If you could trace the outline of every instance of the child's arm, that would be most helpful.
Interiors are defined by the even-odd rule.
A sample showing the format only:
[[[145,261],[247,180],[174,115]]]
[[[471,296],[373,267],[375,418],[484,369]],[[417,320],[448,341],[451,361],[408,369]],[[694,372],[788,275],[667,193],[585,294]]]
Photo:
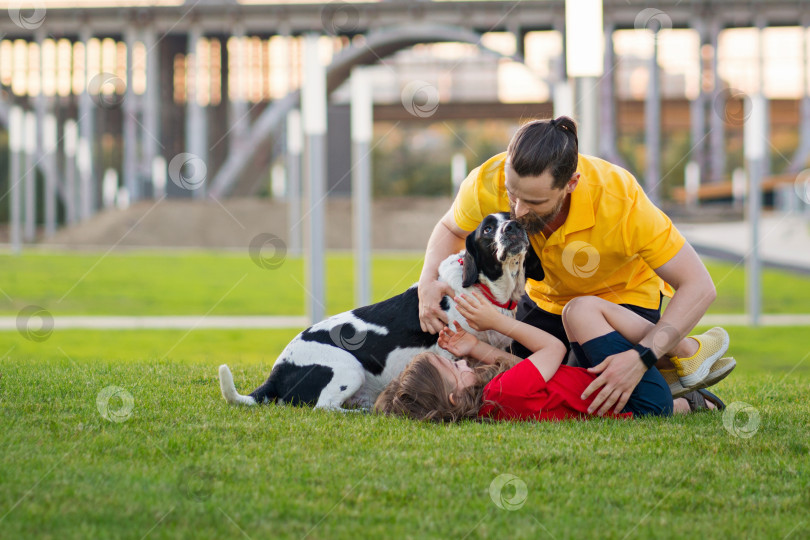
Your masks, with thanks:
[[[488,301],[475,294],[465,294],[455,298],[459,313],[464,316],[471,328],[480,331],[493,329],[517,341],[531,351],[535,351],[529,358],[547,382],[554,375],[562,362],[567,350],[561,341],[545,331],[509,317],[497,311]]]
[[[487,364],[493,364],[498,361],[506,362],[511,365],[515,365],[523,359],[481,341],[461,328],[457,321],[454,321],[455,331],[448,326],[443,328],[440,333],[438,341],[438,345],[458,357],[470,357],[480,362]]]

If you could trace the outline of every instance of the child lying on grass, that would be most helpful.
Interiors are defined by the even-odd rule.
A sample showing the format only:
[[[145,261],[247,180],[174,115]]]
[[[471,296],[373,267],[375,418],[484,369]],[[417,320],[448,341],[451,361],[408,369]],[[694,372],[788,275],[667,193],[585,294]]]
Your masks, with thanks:
[[[397,378],[390,382],[375,402],[375,411],[437,422],[477,418],[500,420],[558,420],[592,416],[589,407],[596,394],[582,400],[582,393],[598,376],[584,368],[561,365],[567,348],[557,339],[544,331],[497,312],[491,304],[477,294],[456,297],[458,310],[475,330],[494,329],[512,338],[535,353],[523,360],[480,341],[457,326],[455,331],[446,326],[439,335],[439,345],[454,355],[474,360],[477,366],[472,368],[465,359],[455,361],[427,352],[418,355]],[[564,315],[564,325],[575,352],[585,365],[598,366],[608,355],[597,359],[585,357],[590,343],[639,339],[648,332],[652,324],[633,312],[610,302],[586,296],[576,318]],[[673,400],[669,386],[656,368],[652,376],[643,378],[621,412],[607,412],[612,417],[625,417],[685,413],[691,410],[724,407],[719,398],[704,390]],[[684,338],[675,350],[694,350],[694,343],[685,343],[690,339],[697,341],[700,349],[721,348],[714,340],[694,338]],[[705,354],[721,355],[723,351],[703,350]]]

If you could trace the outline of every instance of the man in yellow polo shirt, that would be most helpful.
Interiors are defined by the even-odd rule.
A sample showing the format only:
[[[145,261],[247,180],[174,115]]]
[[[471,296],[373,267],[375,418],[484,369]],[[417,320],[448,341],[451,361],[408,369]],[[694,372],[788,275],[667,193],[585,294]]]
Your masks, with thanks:
[[[620,337],[589,345],[589,353],[595,344],[603,356],[589,359],[579,343],[570,344],[581,363],[600,375],[586,391],[583,398],[602,387],[590,410],[603,414],[614,406],[618,414],[633,395],[665,397],[670,391],[658,392],[663,379],[654,366],[676,369],[683,386],[698,387],[728,345],[728,336],[721,328],[694,338],[692,357],[667,359],[668,353],[694,328],[716,296],[714,285],[704,265],[668,217],[650,202],[635,179],[628,171],[598,158],[578,154],[576,124],[567,116],[552,120],[533,121],[522,126],[514,136],[506,152],[493,157],[468,174],[450,210],[436,226],[429,241],[419,286],[420,320],[424,331],[438,332],[447,321],[438,304],[448,289],[437,279],[440,261],[463,248],[464,238],[490,213],[510,211],[526,230],[535,253],[539,256],[546,276],[541,282],[530,280],[516,315],[518,319],[543,329],[568,344],[562,322],[568,303],[576,297],[595,296],[624,306],[651,322],[650,330],[637,344]],[[691,398],[706,406],[704,398],[722,408],[722,401],[704,390]],[[663,295],[673,296],[663,316],[660,312]],[[515,343],[512,352],[524,358],[530,353]]]

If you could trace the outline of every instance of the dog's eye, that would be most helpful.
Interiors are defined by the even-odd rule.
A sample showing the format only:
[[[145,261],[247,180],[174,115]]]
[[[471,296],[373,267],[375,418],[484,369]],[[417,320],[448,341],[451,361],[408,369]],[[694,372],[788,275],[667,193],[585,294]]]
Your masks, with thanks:
[[[487,226],[483,229],[483,233],[486,234],[490,233],[492,230],[493,229],[492,226]]]

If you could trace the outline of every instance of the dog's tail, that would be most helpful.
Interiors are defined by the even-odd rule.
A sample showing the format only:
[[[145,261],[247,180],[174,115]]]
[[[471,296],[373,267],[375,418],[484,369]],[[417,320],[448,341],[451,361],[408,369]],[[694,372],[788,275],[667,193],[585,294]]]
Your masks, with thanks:
[[[225,363],[219,367],[219,374],[220,386],[223,397],[228,403],[233,404],[255,405],[257,402],[253,397],[240,395],[237,391],[235,387],[232,374],[227,365]]]

